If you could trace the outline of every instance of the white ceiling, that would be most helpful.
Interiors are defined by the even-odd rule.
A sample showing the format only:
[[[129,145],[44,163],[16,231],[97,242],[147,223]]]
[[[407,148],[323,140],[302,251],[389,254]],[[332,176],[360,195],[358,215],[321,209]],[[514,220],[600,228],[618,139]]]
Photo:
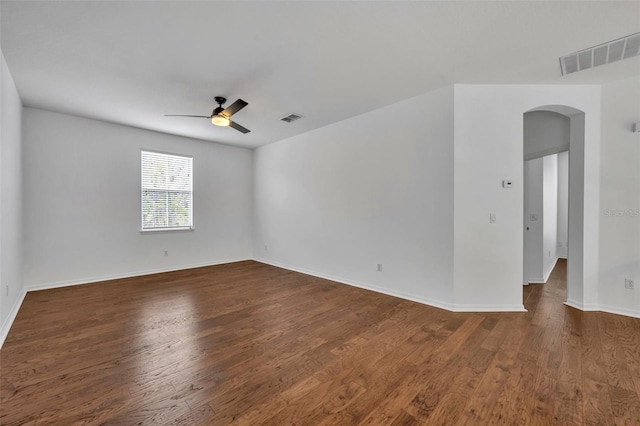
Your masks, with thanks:
[[[206,2],[164,1],[1,1],[1,47],[25,105],[195,138],[255,148],[454,83],[510,83],[597,84],[640,74],[640,59],[635,58],[564,77],[560,76],[559,56],[640,31],[640,2],[611,1],[593,2],[502,1],[494,2],[372,1]],[[205,119],[166,117],[162,114],[210,115],[215,95],[244,99],[250,104],[233,119],[253,131],[246,135],[228,128],[217,128]],[[289,125],[278,120],[293,111],[306,117]]]

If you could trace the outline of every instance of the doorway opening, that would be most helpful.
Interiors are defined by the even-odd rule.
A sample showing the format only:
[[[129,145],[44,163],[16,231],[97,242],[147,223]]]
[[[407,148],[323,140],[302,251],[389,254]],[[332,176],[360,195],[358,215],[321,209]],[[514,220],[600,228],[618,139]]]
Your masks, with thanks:
[[[546,105],[524,112],[523,180],[524,184],[523,204],[524,208],[523,227],[523,284],[546,282],[558,260],[566,257],[566,302],[583,299],[583,275],[584,173],[585,113],[572,107],[558,105]]]
[[[524,235],[523,284],[546,283],[559,258],[567,260],[568,234],[568,173],[569,151],[564,151],[559,153],[536,158],[524,162],[524,223]]]

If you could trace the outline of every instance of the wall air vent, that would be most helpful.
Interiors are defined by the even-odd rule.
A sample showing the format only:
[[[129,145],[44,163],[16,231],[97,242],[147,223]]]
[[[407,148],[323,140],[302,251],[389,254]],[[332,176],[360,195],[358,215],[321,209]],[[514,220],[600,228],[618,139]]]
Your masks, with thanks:
[[[299,119],[303,117],[301,114],[293,113],[290,114],[280,119],[280,120],[285,122],[290,123]]]
[[[636,33],[631,35],[576,52],[560,57],[560,62],[562,75],[566,75],[598,66],[633,57],[640,56],[640,33]]]

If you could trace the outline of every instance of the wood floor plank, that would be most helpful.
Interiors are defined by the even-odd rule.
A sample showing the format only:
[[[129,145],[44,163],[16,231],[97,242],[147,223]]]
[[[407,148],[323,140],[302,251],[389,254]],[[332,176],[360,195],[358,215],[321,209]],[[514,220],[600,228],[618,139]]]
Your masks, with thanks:
[[[556,392],[558,396],[555,400],[555,416],[556,416],[571,424],[583,424],[583,396],[582,359],[581,334],[583,313],[576,310],[570,310],[565,317],[565,325],[562,337],[562,344],[563,352],[558,371],[557,386]]]
[[[524,286],[523,300],[527,313],[455,313],[250,261],[28,293],[0,353],[0,425],[58,424],[267,425],[450,425],[454,424],[587,425],[640,424],[640,319],[593,312],[580,312],[563,304],[566,296],[566,261],[559,260],[547,284]]]
[[[464,416],[468,419],[464,423],[471,424],[485,424],[494,423],[498,420],[494,417],[502,418],[501,413],[497,413],[493,410],[498,402],[500,397],[501,391],[504,387],[515,363],[521,346],[527,334],[527,329],[521,326],[516,326],[509,330],[507,336],[495,356],[475,391],[469,400],[463,411]]]

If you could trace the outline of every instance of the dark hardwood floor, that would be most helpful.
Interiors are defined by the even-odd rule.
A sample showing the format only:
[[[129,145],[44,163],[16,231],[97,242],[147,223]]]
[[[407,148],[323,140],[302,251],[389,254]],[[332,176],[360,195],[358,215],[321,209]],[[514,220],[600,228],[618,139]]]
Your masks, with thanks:
[[[352,425],[473,424],[640,425],[640,319],[601,313],[586,313],[564,306],[566,262],[559,262],[547,285],[529,285],[523,290],[527,313],[453,313],[249,261],[226,265],[29,293],[0,353],[0,424],[5,425],[139,424],[184,425]]]

